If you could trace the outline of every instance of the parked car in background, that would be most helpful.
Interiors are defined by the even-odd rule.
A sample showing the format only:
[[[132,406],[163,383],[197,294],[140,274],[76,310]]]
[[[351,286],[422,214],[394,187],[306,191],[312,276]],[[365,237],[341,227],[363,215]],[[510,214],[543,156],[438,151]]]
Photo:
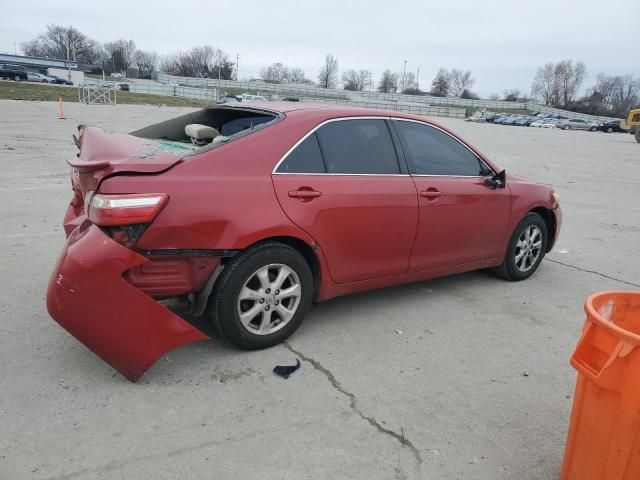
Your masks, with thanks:
[[[117,83],[116,84],[116,88],[122,91],[130,91],[130,84],[125,82],[119,82]]]
[[[342,295],[489,267],[505,280],[518,281],[530,277],[556,242],[561,226],[559,199],[553,187],[507,173],[454,133],[424,117],[385,110],[281,102],[255,103],[206,108],[126,134],[79,126],[76,152],[69,152],[73,196],[63,222],[68,239],[48,284],[47,309],[57,322],[129,379],[135,381],[161,356],[175,347],[209,337],[158,300],[176,297],[191,301],[192,313],[209,322],[219,336],[244,349],[266,348],[286,340],[300,325],[311,304]],[[191,153],[172,153],[166,142],[184,145],[193,134],[204,141]],[[155,144],[152,159],[140,153],[148,151]]]
[[[541,118],[532,122],[531,121],[530,127],[539,128],[556,128],[556,123],[554,120],[544,119],[545,118]]]
[[[27,77],[28,81],[43,83],[53,83],[53,79],[51,77],[35,72],[27,72]]]
[[[8,79],[18,81],[24,81],[28,80],[27,72],[24,67],[18,65],[12,64],[0,63],[0,79]]]
[[[266,97],[259,95],[246,94],[242,94],[241,97],[243,102],[250,102],[257,101],[261,102],[268,101]]]
[[[502,122],[500,123],[503,125],[507,125],[514,126],[516,121],[517,121],[522,117],[515,115],[509,117]]]
[[[486,112],[485,114],[485,118],[487,122],[492,123],[498,118],[502,117],[504,114],[496,112]]]
[[[611,120],[603,123],[600,128],[601,131],[609,133],[615,132],[628,133],[628,130],[623,129],[621,126],[621,120]]]
[[[53,80],[50,83],[65,85],[73,85],[73,82],[63,78],[55,76],[51,76],[49,77]]]
[[[575,118],[573,119],[561,120],[556,123],[556,127],[565,130],[569,130],[573,129],[578,130],[583,130],[594,131],[598,130],[600,126],[600,122],[588,122],[584,120]]]

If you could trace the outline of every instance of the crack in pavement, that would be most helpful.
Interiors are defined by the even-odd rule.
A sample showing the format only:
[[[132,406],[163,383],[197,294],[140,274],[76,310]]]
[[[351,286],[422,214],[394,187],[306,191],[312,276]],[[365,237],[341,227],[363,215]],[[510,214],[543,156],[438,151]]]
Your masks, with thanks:
[[[332,372],[324,367],[317,361],[307,356],[293,348],[286,340],[282,345],[295,355],[299,356],[302,360],[310,364],[316,370],[324,375],[329,381],[335,390],[347,397],[350,401],[350,408],[361,418],[367,422],[379,432],[389,436],[399,442],[402,447],[407,446],[411,451],[417,462],[417,467],[419,473],[423,462],[420,452],[410,440],[406,437],[402,428],[400,433],[384,427],[373,417],[366,415],[358,408],[355,394],[348,391],[342,385],[335,377]]]
[[[586,269],[569,264],[561,262],[557,260],[546,258],[546,260],[563,266],[575,269],[582,272],[594,274],[599,276],[625,284],[631,286],[635,287],[640,288],[640,284],[633,283],[628,281],[617,278],[592,270]]]

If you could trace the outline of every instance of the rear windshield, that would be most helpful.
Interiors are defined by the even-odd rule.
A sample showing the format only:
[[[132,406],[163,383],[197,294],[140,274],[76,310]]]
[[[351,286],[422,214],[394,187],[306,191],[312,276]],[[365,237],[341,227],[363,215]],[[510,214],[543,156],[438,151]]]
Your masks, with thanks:
[[[245,108],[210,107],[134,131],[131,135],[152,140],[160,149],[183,155],[198,153],[206,149],[213,148],[218,145],[252,133],[267,126],[278,119],[278,115],[270,112]],[[210,131],[202,138],[193,138],[186,134],[185,128],[190,125],[199,127],[197,129],[203,130],[201,126],[212,127],[215,131]]]

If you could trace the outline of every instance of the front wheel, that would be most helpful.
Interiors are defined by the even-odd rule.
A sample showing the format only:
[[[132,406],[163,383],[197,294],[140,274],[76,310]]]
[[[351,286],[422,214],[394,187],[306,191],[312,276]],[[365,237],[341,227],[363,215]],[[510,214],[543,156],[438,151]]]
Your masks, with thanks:
[[[611,133],[613,132],[613,128],[612,127],[608,127],[607,129],[607,133]]]
[[[562,128],[565,130],[569,130],[572,128],[568,125],[567,125]]]
[[[635,132],[635,138],[638,143],[640,143],[640,127],[638,127]]]
[[[548,232],[546,224],[543,218],[538,213],[529,212],[522,220],[515,229],[509,242],[504,262],[493,271],[499,276],[510,281],[518,281],[523,280],[531,276],[538,268],[545,254],[548,240]]]
[[[269,347],[284,341],[300,326],[313,298],[313,276],[309,265],[303,256],[295,249],[285,244],[269,242],[250,249],[235,258],[226,266],[216,284],[208,310],[215,329],[218,333],[240,348],[253,350]]]
[[[17,83],[18,82],[21,80],[21,77],[18,75],[15,75],[14,79]]]

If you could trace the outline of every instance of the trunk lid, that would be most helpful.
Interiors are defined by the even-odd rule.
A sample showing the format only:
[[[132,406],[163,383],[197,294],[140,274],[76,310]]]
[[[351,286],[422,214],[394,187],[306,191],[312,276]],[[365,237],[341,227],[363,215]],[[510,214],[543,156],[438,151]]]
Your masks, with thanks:
[[[83,196],[90,190],[97,190],[101,181],[108,176],[125,173],[144,174],[159,173],[167,170],[181,161],[181,156],[160,149],[150,140],[123,133],[109,132],[96,127],[87,127],[79,126],[80,137],[76,142],[80,150],[76,157],[67,161],[72,168],[72,182],[75,190]]]

